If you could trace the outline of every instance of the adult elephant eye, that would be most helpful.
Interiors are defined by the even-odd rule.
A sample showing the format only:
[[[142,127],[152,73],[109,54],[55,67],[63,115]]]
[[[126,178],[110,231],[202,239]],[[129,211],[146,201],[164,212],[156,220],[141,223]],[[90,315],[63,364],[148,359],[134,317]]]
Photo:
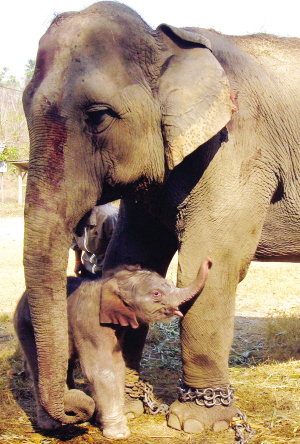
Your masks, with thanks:
[[[108,128],[114,118],[118,118],[118,115],[111,109],[107,107],[93,107],[86,111],[86,116],[85,121],[87,125],[90,132],[95,133],[100,133]]]

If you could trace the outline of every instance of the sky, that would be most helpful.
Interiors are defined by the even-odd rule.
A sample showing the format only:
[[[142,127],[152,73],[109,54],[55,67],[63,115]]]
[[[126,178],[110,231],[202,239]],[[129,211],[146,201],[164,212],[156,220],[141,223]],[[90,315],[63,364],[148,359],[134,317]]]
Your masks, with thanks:
[[[214,29],[225,34],[238,35],[245,35],[260,32],[285,36],[300,37],[299,0],[286,0],[279,2],[272,0],[253,0],[246,2],[242,0],[183,0],[179,2],[175,0],[125,0],[124,3],[136,10],[149,25],[155,28],[161,23],[167,23],[174,26],[195,26]],[[7,0],[1,4],[0,30],[0,73],[5,66],[9,69],[9,74],[13,75],[20,79],[24,76],[25,66],[29,59],[35,60],[40,37],[45,33],[55,14],[63,12],[81,10],[95,2],[91,0]]]

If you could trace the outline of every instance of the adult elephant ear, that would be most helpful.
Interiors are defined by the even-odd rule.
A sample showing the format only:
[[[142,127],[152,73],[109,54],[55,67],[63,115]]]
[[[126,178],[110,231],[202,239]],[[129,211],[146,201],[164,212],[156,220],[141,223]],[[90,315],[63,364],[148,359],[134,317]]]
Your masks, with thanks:
[[[104,283],[101,290],[100,317],[100,324],[117,324],[123,326],[130,326],[133,328],[137,328],[139,325],[137,321],[136,316],[134,311],[129,305],[125,303],[121,297],[119,287],[116,279],[113,278]]]
[[[163,112],[162,121],[163,133],[166,144],[166,156],[169,168],[171,169],[181,162],[185,157],[214,136],[229,122],[235,109],[232,99],[228,80],[222,67],[212,53],[210,41],[194,31],[176,28],[162,23],[158,28],[158,32],[163,41],[163,49],[166,53],[166,59],[162,67],[160,76],[158,80],[157,91]]]

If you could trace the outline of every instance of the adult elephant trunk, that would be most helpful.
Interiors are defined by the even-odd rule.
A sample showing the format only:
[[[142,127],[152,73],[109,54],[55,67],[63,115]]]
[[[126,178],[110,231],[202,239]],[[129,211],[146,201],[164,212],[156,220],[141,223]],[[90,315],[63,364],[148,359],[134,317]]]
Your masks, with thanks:
[[[204,286],[208,276],[209,269],[212,265],[212,261],[208,256],[201,266],[195,279],[189,286],[182,288],[178,289],[175,299],[176,303],[180,306],[190,301],[195,296],[199,294],[202,290]]]
[[[95,403],[93,399],[88,396],[83,392],[79,390],[71,389],[66,394],[64,397],[64,409],[65,413],[71,413],[72,416],[68,417],[68,419],[74,418],[74,422],[84,422],[89,420],[93,416],[95,409]]]
[[[83,405],[76,405],[76,411],[71,409],[72,414],[65,414],[66,411],[70,412],[70,402],[65,410],[64,401],[68,360],[68,335],[66,285],[66,272],[73,225],[77,222],[71,218],[71,204],[59,192],[59,188],[55,193],[41,180],[32,162],[30,168],[27,189],[25,213],[24,266],[27,291],[38,356],[38,392],[41,404],[52,418],[63,423],[72,423],[87,419],[87,411],[92,410],[85,396],[77,396],[75,400]],[[68,395],[66,399],[71,399]]]

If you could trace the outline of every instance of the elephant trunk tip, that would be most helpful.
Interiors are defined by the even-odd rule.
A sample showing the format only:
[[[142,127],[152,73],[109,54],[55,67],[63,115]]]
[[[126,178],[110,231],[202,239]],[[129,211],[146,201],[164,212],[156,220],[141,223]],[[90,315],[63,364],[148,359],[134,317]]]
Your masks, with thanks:
[[[72,424],[80,422],[85,422],[89,420],[93,416],[95,409],[95,404],[94,400],[83,392],[75,389],[70,389],[67,393],[64,398],[64,409],[65,413],[63,422],[66,424]]]
[[[203,289],[205,285],[206,281],[208,277],[209,271],[212,266],[212,260],[208,255],[204,261],[198,271],[197,276],[193,283],[189,286],[194,289],[195,293],[195,295],[200,293]]]
[[[196,296],[200,294],[204,287],[209,274],[209,270],[213,264],[212,260],[208,255],[204,261],[201,266],[198,272],[195,280],[187,287],[180,289],[180,297],[179,308],[185,303],[189,301]],[[179,316],[181,314],[176,314]]]

